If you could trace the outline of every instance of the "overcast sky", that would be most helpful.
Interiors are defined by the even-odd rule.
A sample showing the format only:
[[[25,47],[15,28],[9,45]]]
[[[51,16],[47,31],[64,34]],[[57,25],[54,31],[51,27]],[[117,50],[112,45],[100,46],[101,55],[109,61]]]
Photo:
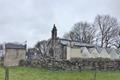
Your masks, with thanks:
[[[0,0],[0,42],[15,42],[13,41],[22,42],[27,41],[29,47],[32,47],[37,41],[46,39],[50,38],[51,34],[51,30],[53,26],[53,24],[56,24],[58,31],[58,36],[61,37],[62,37],[65,32],[68,32],[75,23],[81,21],[87,21],[92,23],[93,22],[96,15],[99,14],[108,14],[115,17],[119,20],[120,20],[120,0]]]

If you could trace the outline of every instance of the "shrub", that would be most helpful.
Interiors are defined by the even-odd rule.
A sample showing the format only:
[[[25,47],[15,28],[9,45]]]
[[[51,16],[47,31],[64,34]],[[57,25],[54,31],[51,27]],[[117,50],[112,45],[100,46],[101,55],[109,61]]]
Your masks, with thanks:
[[[19,62],[19,66],[27,66],[28,64],[26,60],[20,60]]]

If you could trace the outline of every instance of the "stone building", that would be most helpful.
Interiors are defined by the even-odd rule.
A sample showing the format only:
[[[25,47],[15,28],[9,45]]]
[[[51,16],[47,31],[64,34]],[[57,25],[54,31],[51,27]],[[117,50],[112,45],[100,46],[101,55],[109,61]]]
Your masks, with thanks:
[[[94,45],[83,43],[81,43],[77,41],[75,41],[64,39],[57,37],[57,30],[55,25],[54,24],[52,31],[51,30],[52,36],[51,34],[51,39],[49,39],[47,44],[48,48],[48,53],[47,51],[48,56],[50,56],[57,59],[65,59],[78,58],[76,57],[81,58],[83,58],[82,54],[80,53],[81,51],[80,47],[81,48],[82,47],[91,48],[89,47],[94,47]]]
[[[4,49],[5,53],[4,58],[4,66],[18,66],[20,61],[21,60],[25,60],[26,56],[26,45],[19,44],[13,43],[8,43],[4,44]]]
[[[70,60],[72,58],[108,58],[113,60],[116,59],[120,59],[120,49],[118,52],[118,49],[116,54],[116,49],[115,49],[107,48],[109,49],[99,47],[99,46],[94,45],[85,43],[82,43],[78,41],[74,41],[66,39],[59,38],[57,35],[57,29],[55,25],[54,24],[52,31],[51,30],[52,35],[51,33],[51,38],[48,40],[47,45],[47,55],[54,58],[59,59],[65,59]],[[110,51],[108,50],[110,49]]]

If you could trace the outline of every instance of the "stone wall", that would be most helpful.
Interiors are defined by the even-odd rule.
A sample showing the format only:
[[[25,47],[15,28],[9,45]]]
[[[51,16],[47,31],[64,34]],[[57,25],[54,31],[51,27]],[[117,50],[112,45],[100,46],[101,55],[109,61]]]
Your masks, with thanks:
[[[42,68],[46,68],[50,70],[81,70],[79,71],[88,69],[91,70],[96,70],[94,69],[101,70],[120,70],[120,60],[116,60],[114,61],[107,59],[103,59],[99,58],[95,59],[83,59],[77,58],[79,59],[75,58],[70,60],[58,60],[47,58],[46,59],[42,60],[44,59],[38,60],[34,60],[30,63],[28,64],[26,61],[24,65],[23,63],[22,66],[28,66]]]
[[[25,60],[25,56],[26,52],[25,49],[6,49],[5,52],[4,61],[4,65],[7,66],[15,66],[19,65],[19,61],[21,60]]]

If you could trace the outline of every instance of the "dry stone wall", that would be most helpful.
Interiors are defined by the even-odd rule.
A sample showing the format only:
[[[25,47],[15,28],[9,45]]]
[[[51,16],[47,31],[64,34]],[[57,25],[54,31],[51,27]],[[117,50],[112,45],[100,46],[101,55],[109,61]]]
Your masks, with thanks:
[[[95,69],[100,70],[120,70],[120,60],[116,60],[112,61],[114,60],[104,59],[99,59],[101,58],[93,59],[86,59],[74,58],[70,60],[57,60],[53,58],[45,58],[47,59],[33,60],[32,61],[28,63],[27,61],[21,61],[20,64],[22,66],[28,66],[40,68],[46,68],[50,70],[81,70],[79,71],[88,69],[91,70],[97,70]]]

